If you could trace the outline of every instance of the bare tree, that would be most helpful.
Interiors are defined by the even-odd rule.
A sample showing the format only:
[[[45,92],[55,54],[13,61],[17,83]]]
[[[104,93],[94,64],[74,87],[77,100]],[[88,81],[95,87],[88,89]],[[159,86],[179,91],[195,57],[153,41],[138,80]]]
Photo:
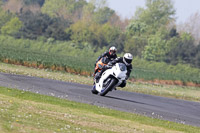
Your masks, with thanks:
[[[125,29],[128,25],[130,21],[129,19],[121,19],[120,16],[119,16],[115,13],[110,17],[109,22],[112,26],[118,27],[123,31],[125,31]]]
[[[25,5],[24,1],[22,0],[8,0],[4,6],[4,9],[7,10],[8,10],[14,13],[21,13],[29,10],[33,12],[33,13],[38,12],[40,12],[41,7],[40,6],[38,3],[31,4],[29,5]]]
[[[4,5],[4,9],[7,10],[11,11],[12,12],[20,12],[21,8],[22,10],[23,5],[23,1],[21,0],[10,0]]]
[[[200,42],[200,13],[198,12],[194,13],[196,14],[192,14],[186,22],[182,24],[179,24],[177,27],[179,32],[183,32],[192,33],[190,34],[194,37],[195,41],[195,45],[198,45]]]

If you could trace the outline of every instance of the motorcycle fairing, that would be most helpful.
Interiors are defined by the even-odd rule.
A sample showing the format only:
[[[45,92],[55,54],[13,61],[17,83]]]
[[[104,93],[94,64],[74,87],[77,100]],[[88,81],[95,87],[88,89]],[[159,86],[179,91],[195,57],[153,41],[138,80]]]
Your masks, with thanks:
[[[121,63],[116,63],[112,68],[105,71],[102,75],[98,83],[96,83],[96,90],[99,92],[101,92],[103,88],[103,84],[107,78],[112,77],[112,76],[117,79],[118,79],[118,83],[116,84],[114,88],[118,86],[122,83],[123,79],[124,81],[126,76],[127,71],[126,67],[122,67],[125,65]]]

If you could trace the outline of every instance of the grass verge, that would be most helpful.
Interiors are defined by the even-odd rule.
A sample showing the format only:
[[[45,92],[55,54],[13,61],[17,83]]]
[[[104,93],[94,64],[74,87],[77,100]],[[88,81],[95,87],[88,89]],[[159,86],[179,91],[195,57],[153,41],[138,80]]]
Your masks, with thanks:
[[[133,92],[135,92],[147,94],[161,96],[166,97],[170,97],[180,99],[195,101],[200,101],[200,87],[179,86],[173,85],[164,85],[143,83],[135,82],[130,82],[130,80],[125,88],[117,88],[119,89],[128,91]],[[92,77],[86,76],[77,75],[64,72],[60,72],[52,71],[45,69],[40,69],[30,68],[22,66],[0,63],[0,72],[10,73],[15,74],[19,74],[23,75],[34,76],[43,78],[47,78],[56,80],[60,80],[69,82],[73,82],[78,83],[92,85],[93,81]]]
[[[129,113],[122,112],[90,105],[65,100],[54,97],[31,93],[32,92],[26,92],[15,89],[0,87],[0,132],[3,133],[30,132],[36,133],[43,132],[53,133],[58,132],[81,132],[85,133],[92,132],[117,132],[121,133],[125,132],[144,133],[167,133],[181,133],[185,132],[198,133],[200,132],[200,128],[176,123],[167,121],[160,120],[156,119]]]

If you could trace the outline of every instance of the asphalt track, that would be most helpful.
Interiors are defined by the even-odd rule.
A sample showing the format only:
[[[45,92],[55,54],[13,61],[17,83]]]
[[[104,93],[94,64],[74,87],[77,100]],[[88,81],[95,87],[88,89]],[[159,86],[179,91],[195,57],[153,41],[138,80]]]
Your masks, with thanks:
[[[26,90],[37,93],[63,98],[75,101],[94,105],[113,109],[128,112],[141,114],[147,116],[176,122],[200,127],[200,103],[196,102],[187,101],[167,98],[155,96],[147,95],[143,94],[120,91],[119,90],[110,92],[104,97],[97,95],[92,94],[90,90],[91,90],[91,86],[87,85],[80,84],[53,80],[27,76],[7,74],[3,73],[0,73],[0,86],[3,86],[12,88],[16,88],[22,90]]]

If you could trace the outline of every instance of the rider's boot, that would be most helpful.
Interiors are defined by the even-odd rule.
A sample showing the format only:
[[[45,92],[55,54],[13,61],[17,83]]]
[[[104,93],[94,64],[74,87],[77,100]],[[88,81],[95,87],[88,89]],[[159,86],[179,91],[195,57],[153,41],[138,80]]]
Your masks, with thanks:
[[[109,91],[116,90],[117,90],[116,87],[112,89]]]

